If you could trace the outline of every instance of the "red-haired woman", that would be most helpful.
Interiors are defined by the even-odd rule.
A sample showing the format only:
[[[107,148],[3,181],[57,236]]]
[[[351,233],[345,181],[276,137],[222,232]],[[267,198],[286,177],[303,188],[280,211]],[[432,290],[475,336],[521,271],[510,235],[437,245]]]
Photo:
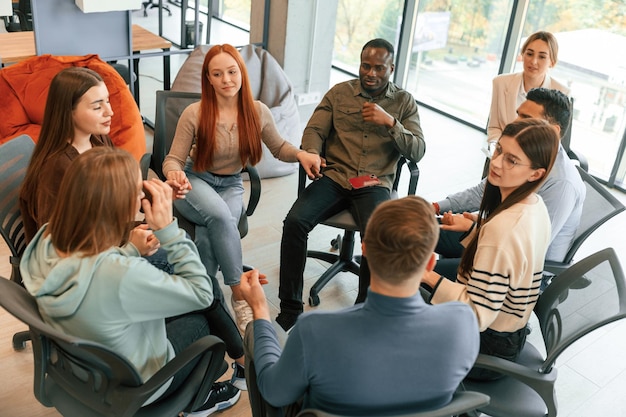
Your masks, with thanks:
[[[253,100],[249,79],[244,62],[237,49],[229,44],[213,46],[206,55],[202,69],[202,97],[200,101],[189,106],[181,114],[170,151],[163,164],[163,171],[169,181],[181,189],[189,189],[186,198],[176,201],[175,205],[182,215],[196,224],[196,244],[202,260],[209,274],[214,276],[220,266],[226,284],[232,289],[232,303],[240,330],[244,331],[247,324],[252,318],[252,312],[240,293],[239,285],[242,272],[242,252],[239,233],[237,226],[243,208],[242,199],[244,190],[240,173],[244,165],[257,165],[262,155],[262,141],[275,157],[284,162],[300,162],[309,176],[314,177],[320,170],[320,156],[300,150],[282,138],[277,130],[269,108],[263,103]]]

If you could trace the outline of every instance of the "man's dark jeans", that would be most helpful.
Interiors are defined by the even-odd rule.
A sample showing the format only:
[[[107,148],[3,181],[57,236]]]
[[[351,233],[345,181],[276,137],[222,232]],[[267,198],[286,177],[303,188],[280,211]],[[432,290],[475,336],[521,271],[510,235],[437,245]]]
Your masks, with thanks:
[[[306,260],[308,234],[316,225],[343,210],[348,209],[353,216],[363,238],[366,224],[374,209],[382,202],[390,199],[390,193],[387,188],[375,186],[358,189],[345,189],[327,177],[322,177],[309,185],[298,198],[287,215],[284,221],[281,249],[280,282],[279,293],[281,312],[295,314],[303,312],[302,298],[303,286],[303,276]],[[369,270],[366,259],[362,258],[359,280],[359,294],[356,302],[361,302],[365,299],[369,282]]]

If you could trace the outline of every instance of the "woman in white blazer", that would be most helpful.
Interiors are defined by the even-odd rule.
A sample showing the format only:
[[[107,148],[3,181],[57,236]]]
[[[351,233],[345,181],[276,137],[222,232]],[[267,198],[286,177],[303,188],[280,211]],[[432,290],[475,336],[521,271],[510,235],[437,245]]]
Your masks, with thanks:
[[[522,73],[505,74],[497,76],[493,81],[492,98],[487,134],[489,143],[496,142],[499,138],[504,127],[509,123],[515,120],[517,116],[516,111],[519,106],[526,98],[526,94],[530,89],[540,87],[558,90],[569,96],[569,88],[550,77],[549,71],[558,61],[558,44],[553,34],[543,31],[538,31],[529,36],[522,46],[521,51],[523,62],[523,69]]]

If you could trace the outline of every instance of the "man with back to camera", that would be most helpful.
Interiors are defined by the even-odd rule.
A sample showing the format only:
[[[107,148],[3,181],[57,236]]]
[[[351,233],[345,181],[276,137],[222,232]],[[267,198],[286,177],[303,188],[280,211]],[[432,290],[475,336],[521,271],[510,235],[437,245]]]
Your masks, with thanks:
[[[381,415],[398,414],[438,408],[448,403],[457,387],[474,364],[479,348],[479,334],[476,316],[467,304],[456,302],[428,305],[419,293],[420,282],[425,271],[431,271],[435,263],[434,247],[439,233],[439,226],[432,213],[432,205],[420,197],[410,196],[381,203],[371,216],[362,245],[363,253],[368,256],[371,270],[371,282],[365,302],[337,311],[313,311],[304,314],[297,320],[282,350],[271,322],[268,304],[261,285],[264,280],[256,270],[244,273],[241,280],[242,295],[253,310],[254,320],[247,328],[244,340],[247,385],[254,417],[266,416],[267,406],[286,407],[278,412],[290,412],[299,406],[318,409],[340,415]]]
[[[361,52],[359,78],[338,84],[329,90],[315,110],[304,131],[301,148],[309,152],[324,155],[323,171],[306,172],[314,180],[298,198],[285,218],[281,246],[280,283],[279,288],[280,312],[276,320],[285,331],[289,330],[302,312],[303,272],[305,267],[308,233],[320,222],[345,209],[350,210],[363,236],[367,220],[377,205],[390,198],[390,191],[395,177],[396,165],[401,155],[417,163],[425,154],[425,145],[416,102],[411,94],[389,81],[394,69],[394,50],[392,45],[384,39],[375,39],[366,43]],[[369,282],[369,271],[367,260],[363,256],[360,269],[358,303],[365,299]]]
[[[568,156],[562,145],[560,145],[553,168],[537,192],[542,198],[548,210],[552,227],[551,240],[546,257],[546,261],[562,262],[579,226],[586,190],[585,186],[574,164]],[[517,110],[517,120],[525,118],[538,118],[546,120],[556,128],[562,137],[568,127],[570,112],[570,102],[567,96],[558,90],[542,88],[534,88],[527,93],[526,99]],[[445,276],[456,277],[456,272],[463,249],[460,240],[461,233],[442,230],[435,251],[445,258],[438,261],[435,271]],[[433,203],[436,214],[442,214],[449,211],[457,213],[478,211],[483,193],[486,179],[483,179],[478,185],[460,192],[450,195],[443,200]]]

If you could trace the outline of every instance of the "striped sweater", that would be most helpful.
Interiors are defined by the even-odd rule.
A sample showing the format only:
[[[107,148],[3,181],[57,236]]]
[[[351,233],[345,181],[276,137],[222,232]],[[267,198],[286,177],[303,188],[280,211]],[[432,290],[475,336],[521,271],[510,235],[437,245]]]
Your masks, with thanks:
[[[471,276],[469,277],[458,275],[456,283],[444,278],[434,290],[430,303],[436,304],[451,301],[461,301],[470,305],[478,318],[480,330],[484,331],[488,328],[500,332],[512,332],[523,328],[527,323],[538,297],[546,251],[550,241],[551,229],[548,213],[542,198],[538,196],[538,201],[533,204],[517,204],[499,214],[481,228]],[[462,243],[466,245],[475,233],[475,229]]]

